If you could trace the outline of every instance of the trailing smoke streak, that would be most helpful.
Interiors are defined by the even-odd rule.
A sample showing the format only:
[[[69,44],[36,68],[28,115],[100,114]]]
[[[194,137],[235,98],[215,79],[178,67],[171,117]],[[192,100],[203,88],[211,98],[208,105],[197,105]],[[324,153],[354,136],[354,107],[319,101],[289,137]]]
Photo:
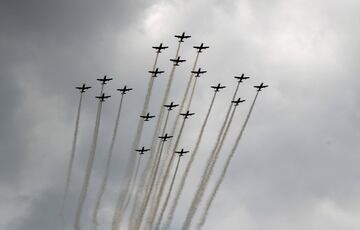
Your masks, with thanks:
[[[151,195],[152,190],[154,186],[154,184],[156,177],[157,171],[159,167],[158,167],[159,165],[157,163],[155,170],[154,177],[153,177],[151,182],[149,186],[150,186],[148,190],[150,191],[148,192],[150,193],[146,194],[145,200],[143,203],[142,208],[141,206],[139,217],[136,223],[135,224],[135,228],[133,228],[137,230],[140,228],[142,221],[143,218],[146,210],[146,208],[148,204],[150,195]],[[165,146],[165,141],[162,141],[160,150],[159,155],[161,156],[163,150],[164,144]]]
[[[159,136],[160,129],[162,125],[162,120],[164,111],[164,107],[163,107],[167,102],[170,92],[170,91],[174,76],[176,67],[177,66],[173,65],[170,73],[169,76],[165,91],[160,109],[157,122],[156,127],[153,134],[151,147],[150,154],[150,158],[147,162],[144,169],[141,177],[142,179],[140,184],[138,185],[143,186],[137,191],[144,194],[140,195],[142,194],[136,194],[137,197],[146,197],[148,193],[148,191],[144,188],[149,188],[149,184],[153,175],[154,170],[155,169],[151,168],[155,166],[156,152],[153,151],[158,148],[156,148],[157,141],[157,137]],[[175,57],[175,59],[179,56],[179,52],[181,47],[181,42],[178,42],[178,45]],[[135,207],[135,210],[134,215],[131,216],[131,219],[135,220],[135,216],[138,208]],[[140,204],[137,202],[135,202],[135,205]],[[116,230],[118,229],[114,229],[112,230]],[[138,211],[141,212],[141,210]]]
[[[131,152],[129,158],[130,156],[129,162],[127,166],[125,174],[127,175],[123,178],[125,178],[126,182],[125,186],[123,188],[125,189],[120,189],[120,191],[115,210],[114,215],[112,222],[112,230],[118,230],[119,226],[116,226],[117,222],[115,221],[118,217],[118,215],[122,215],[122,212],[124,204],[130,194],[129,193],[129,187],[133,179],[135,159],[136,159]],[[154,77],[151,77],[148,84],[147,92],[141,114],[145,114],[148,109],[149,104],[152,92],[153,85],[154,81]],[[131,151],[132,151],[138,147],[140,140],[143,128],[144,122],[144,120],[140,118],[138,122],[137,130],[132,146]],[[152,70],[154,71],[157,65],[157,64],[159,53],[156,53],[156,55]]]
[[[79,103],[77,111],[74,134],[73,139],[71,152],[69,162],[66,179],[66,183],[65,188],[63,200],[61,211],[63,230],[65,229],[66,222],[65,219],[64,212],[66,200],[67,197],[70,184],[72,168],[75,156],[76,148],[78,133],[80,118],[81,109],[83,94],[81,91],[80,96]]]
[[[102,106],[102,101],[99,100],[98,105],[94,130],[92,143],[89,157],[86,168],[86,172],[83,183],[79,199],[78,207],[76,213],[75,225],[74,226],[75,230],[81,230],[81,218],[83,206],[86,198],[92,169],[96,151],[96,147],[97,143],[99,129],[100,123],[101,114]],[[99,95],[102,95],[104,86],[104,83],[101,87],[101,94]]]
[[[182,156],[179,156],[175,169],[171,182],[170,186],[163,205],[161,210],[160,215],[157,221],[156,220],[155,230],[158,230],[160,227],[164,213],[165,213],[166,209],[174,184],[178,170],[179,165],[181,157]]]
[[[98,194],[94,211],[92,218],[92,228],[93,230],[97,230],[98,224],[97,219],[98,213],[101,203],[106,187],[109,174],[111,161],[112,159],[113,151],[116,139],[119,123],[122,108],[123,100],[125,94],[121,94],[121,97],[119,106],[116,118],[115,125],[111,142],[107,159],[104,177],[103,178],[99,193]]]
[[[185,221],[183,225],[182,230],[186,230],[189,229],[193,217],[197,209],[198,204],[197,202],[199,193],[202,186],[203,181],[202,179],[194,196],[192,202],[187,214]],[[232,107],[233,107],[233,103],[231,102],[230,103],[227,113],[224,119],[222,126],[220,130],[215,144],[213,148],[212,152],[216,151],[224,133],[224,131],[228,122]],[[231,101],[232,101],[235,100],[239,87],[240,83],[239,81],[238,83],[234,93]],[[208,163],[203,173],[202,178],[203,179],[206,177],[208,170]],[[212,158],[210,154],[208,161],[209,163]]]
[[[150,212],[149,222],[149,226],[151,230],[152,225],[155,220],[156,215],[159,207],[162,195],[167,181],[169,176],[173,161],[174,155],[174,154],[171,154],[171,156],[168,161],[165,161],[166,167],[167,165],[165,172],[160,179],[161,180],[161,184],[159,189],[159,193],[155,195],[155,212],[151,213]],[[172,153],[174,153],[177,148],[180,141],[185,124],[187,119],[184,118],[177,138],[173,149]]]
[[[185,185],[185,182],[188,176],[190,170],[195,158],[202,140],[202,137],[210,115],[217,93],[217,91],[215,91],[207,113],[204,121],[201,128],[196,144],[194,150],[192,154],[190,154],[190,158],[188,162],[185,170],[183,174],[177,191],[172,204],[171,208],[167,217],[167,219],[164,225],[164,229],[169,229],[170,226],[175,212],[177,207],[177,205]]]
[[[259,91],[258,91],[252,103],[250,108],[243,125],[232,149],[230,154],[227,159],[219,178],[215,185],[215,186],[211,193],[210,197],[205,206],[203,213],[199,222],[197,226],[197,230],[198,229],[202,228],[205,222],[209,212],[212,202],[213,202],[218,190],[221,185],[223,181],[230,163],[232,159],[239,144],[248,122],[254,107],[256,101],[258,96]]]

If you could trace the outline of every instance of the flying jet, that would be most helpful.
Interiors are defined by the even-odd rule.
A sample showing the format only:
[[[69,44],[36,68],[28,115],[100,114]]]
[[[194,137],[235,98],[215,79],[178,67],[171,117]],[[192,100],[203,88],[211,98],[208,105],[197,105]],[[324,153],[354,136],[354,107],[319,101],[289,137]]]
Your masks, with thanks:
[[[240,77],[236,76],[233,78],[240,80],[238,81],[239,83],[244,82],[242,81],[248,79],[251,77],[245,77],[243,73]]]
[[[184,116],[184,119],[186,119],[190,116],[194,115],[196,113],[190,113],[189,110],[185,113],[180,113],[180,115]]]
[[[174,62],[175,67],[176,66],[179,66],[179,62],[180,63],[187,61],[184,59],[180,59],[180,56],[179,56],[175,59],[170,59],[170,61]]]
[[[185,35],[185,32],[184,32],[180,35],[175,35],[176,38],[179,38],[179,42],[184,42],[184,38],[185,39],[192,37],[189,35]]]
[[[221,86],[220,82],[217,86],[211,86],[211,88],[215,89],[215,92],[219,92],[220,89],[223,89],[227,87],[225,86]]]
[[[185,154],[190,152],[188,151],[184,151],[183,147],[180,151],[175,151],[175,153],[179,154],[179,157],[181,157]]]
[[[86,90],[91,88],[89,85],[87,88],[85,84],[84,84],[80,87],[76,87],[76,89],[79,89],[81,93],[84,93]]]
[[[172,136],[168,136],[167,132],[164,136],[159,136],[160,140],[161,138],[164,143],[167,139],[174,137]]]
[[[107,78],[106,74],[103,78],[97,79],[97,80],[101,82],[102,85],[104,85],[108,82],[106,81],[110,81],[114,79],[112,78]]]
[[[148,112],[146,116],[145,115],[141,115],[139,116],[145,120],[143,121],[149,121],[149,119],[156,117],[154,115],[150,115]]]
[[[140,155],[142,155],[146,152],[150,150],[151,149],[145,149],[145,147],[140,148],[142,149],[137,149],[134,151],[139,152]]]
[[[241,103],[245,102],[247,100],[241,100],[240,96],[237,100],[233,100],[232,103],[234,103],[234,106],[237,106]]]
[[[159,46],[153,46],[152,48],[156,49],[157,50],[156,53],[161,53],[161,50],[166,49],[169,47],[167,46],[163,46],[163,42],[162,44],[161,42]]]
[[[203,70],[202,71],[200,67],[197,71],[191,71],[192,74],[195,74],[194,77],[200,77],[200,74],[203,74],[207,72],[208,71]]]
[[[124,94],[122,95],[126,94],[127,90],[128,91],[134,90],[131,88],[127,88],[126,84],[122,89],[116,89],[122,93],[120,94]]]
[[[101,103],[102,102],[106,101],[104,100],[111,97],[109,94],[109,96],[105,96],[104,92],[101,96],[96,96],[96,98],[100,99]]]
[[[167,104],[163,106],[166,107],[169,111],[174,110],[172,109],[176,107],[180,105],[177,104],[174,104],[174,102],[169,103],[171,104]]]
[[[264,83],[262,83],[258,86],[254,86],[254,88],[257,88],[257,91],[260,91],[264,88],[268,87],[268,85],[264,85]]]
[[[161,74],[165,72],[163,71],[159,71],[159,68],[154,69],[156,70],[147,71],[152,74],[152,77],[157,77],[158,74]]]
[[[204,42],[203,44],[202,42],[200,46],[194,46],[192,47],[198,50],[198,53],[202,53],[203,48],[204,49],[208,49],[210,47],[208,46],[204,46]]]

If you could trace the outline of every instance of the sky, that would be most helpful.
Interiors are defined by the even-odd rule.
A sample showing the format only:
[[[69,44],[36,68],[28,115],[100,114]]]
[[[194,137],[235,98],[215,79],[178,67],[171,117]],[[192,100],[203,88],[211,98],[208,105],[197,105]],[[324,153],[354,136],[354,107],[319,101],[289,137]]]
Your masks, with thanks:
[[[175,54],[176,40],[173,36],[184,31],[193,36],[185,42],[179,55],[188,61],[177,69],[170,99],[180,102],[195,54],[192,46],[203,42],[211,47],[200,56],[199,65],[208,72],[199,82],[191,110],[197,114],[187,124],[181,145],[191,150],[212,96],[210,85],[220,83],[229,87],[217,98],[197,161],[187,184],[197,184],[208,153],[219,129],[226,105],[235,86],[234,76],[243,73],[251,78],[240,87],[240,95],[248,100],[237,113],[215,172],[217,176],[232,146],[255,92],[252,86],[263,81],[271,86],[260,94],[246,131],[214,203],[204,229],[293,230],[360,230],[360,168],[360,82],[359,77],[360,41],[360,2],[353,0],[336,1],[272,0],[229,0],[155,1],[35,0],[31,1],[1,0],[0,5],[0,198],[0,228],[6,230],[35,230],[60,229],[61,223],[59,215],[65,183],[66,171],[71,145],[79,94],[74,87],[85,82],[93,87],[85,96],[80,122],[79,139],[67,209],[68,229],[72,226],[77,201],[89,151],[96,113],[96,99],[100,86],[95,79],[107,74],[115,79],[104,91],[113,96],[103,107],[98,145],[83,225],[88,228],[96,194],[102,177],[120,95],[115,90],[125,84],[135,89],[124,99],[124,112],[121,118],[109,183],[100,212],[100,230],[109,229],[115,203],[124,171],[149,78],[147,71],[151,69],[155,54],[151,47],[162,42],[170,47],[159,58],[159,68],[167,72],[156,80],[149,113],[157,113],[171,65],[169,61]],[[172,229],[180,229],[195,188],[187,185]],[[141,143],[146,146],[151,144],[150,136],[155,123],[146,123]]]

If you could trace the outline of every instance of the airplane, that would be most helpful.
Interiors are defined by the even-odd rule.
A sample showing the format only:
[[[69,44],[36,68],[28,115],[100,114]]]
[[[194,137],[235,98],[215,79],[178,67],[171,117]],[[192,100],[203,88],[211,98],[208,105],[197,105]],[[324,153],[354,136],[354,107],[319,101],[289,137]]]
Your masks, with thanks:
[[[200,67],[197,71],[191,71],[192,74],[195,74],[194,77],[200,77],[200,74],[203,74],[207,72],[208,71],[203,70],[202,71]]]
[[[208,46],[204,46],[204,42],[203,44],[202,42],[200,46],[193,46],[193,48],[198,49],[198,53],[202,53],[203,48],[204,49],[208,49],[210,47]]]
[[[131,88],[127,88],[126,84],[122,89],[116,89],[122,93],[120,94],[124,94],[122,95],[126,94],[127,91],[131,91],[133,89]]]
[[[89,85],[87,88],[85,84],[84,84],[80,87],[76,87],[76,89],[79,89],[81,93],[84,93],[86,90],[91,88]]]
[[[154,115],[150,115],[148,112],[146,116],[145,115],[141,115],[139,116],[145,120],[143,121],[149,121],[149,119],[156,117]]]
[[[162,44],[161,42],[159,46],[153,46],[152,48],[156,49],[157,50],[156,53],[161,53],[161,50],[166,49],[169,47],[167,46],[163,46],[163,42]]]
[[[183,147],[180,151],[175,151],[175,153],[179,154],[179,157],[182,157],[185,153],[189,153],[189,151],[184,151]]]
[[[237,100],[233,100],[232,103],[234,103],[234,106],[237,106],[241,103],[245,102],[247,100],[241,100],[240,96]]]
[[[175,67],[176,66],[179,66],[179,62],[180,63],[187,61],[184,59],[180,59],[180,56],[179,56],[175,59],[170,59],[170,61],[174,62]]]
[[[105,96],[104,92],[101,96],[96,96],[96,98],[100,99],[101,102],[104,102],[106,98],[110,98],[112,96],[108,95],[110,96]]]
[[[100,84],[105,85],[107,81],[110,81],[114,79],[112,78],[107,78],[106,74],[103,78],[97,79],[98,81],[103,82]]]
[[[191,113],[188,111],[185,113],[180,113],[180,115],[184,116],[184,119],[186,119],[190,116],[194,115],[196,113]]]
[[[239,83],[244,82],[242,81],[248,79],[251,77],[245,77],[243,73],[240,77],[236,76],[234,78],[239,80]]]
[[[264,88],[268,87],[268,85],[264,85],[264,83],[262,83],[258,86],[254,86],[255,89],[256,87],[258,92],[262,90]]]
[[[211,86],[211,88],[215,89],[215,92],[219,92],[220,89],[223,89],[227,87],[225,86],[221,86],[220,82],[217,86]]]
[[[146,152],[150,150],[151,149],[145,149],[145,147],[140,148],[142,149],[137,149],[134,151],[139,152],[140,155],[142,155]]]
[[[156,70],[147,71],[152,74],[152,77],[157,77],[157,73],[158,74],[164,73],[164,71],[159,71],[159,68],[154,69]]]
[[[185,39],[192,37],[189,35],[185,35],[185,32],[184,32],[180,35],[175,35],[175,37],[180,39],[179,42],[184,42],[184,38]]]
[[[174,137],[172,136],[168,136],[167,132],[164,136],[159,136],[160,140],[161,138],[164,143],[167,139]]]
[[[178,104],[174,104],[174,102],[172,102],[169,104],[163,106],[166,107],[169,111],[174,110],[172,109],[176,107],[180,105]]]

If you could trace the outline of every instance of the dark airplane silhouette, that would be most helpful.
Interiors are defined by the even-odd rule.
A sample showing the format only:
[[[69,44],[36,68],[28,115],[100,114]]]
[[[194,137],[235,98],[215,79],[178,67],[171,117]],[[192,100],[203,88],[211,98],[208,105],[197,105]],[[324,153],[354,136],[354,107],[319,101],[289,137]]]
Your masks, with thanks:
[[[180,115],[184,116],[184,119],[186,119],[190,116],[194,115],[196,113],[191,113],[188,111],[185,113],[180,113]]]
[[[232,103],[234,103],[234,106],[237,106],[241,103],[245,102],[247,100],[241,100],[240,96],[237,100],[233,100]]]
[[[96,98],[100,99],[101,103],[102,102],[106,101],[104,100],[111,97],[109,94],[109,96],[105,96],[104,92],[101,96],[96,96]]]
[[[243,73],[240,77],[236,76],[233,78],[238,79],[239,84],[240,83],[244,81],[243,80],[249,79],[251,77],[245,77]]]
[[[185,39],[192,37],[189,35],[185,35],[185,32],[184,32],[180,35],[175,35],[176,38],[179,38],[179,42],[184,42],[184,38]]]
[[[107,81],[110,81],[114,79],[112,78],[107,78],[106,74],[103,78],[97,79],[97,80],[101,82],[102,85],[105,85]]]
[[[203,70],[202,71],[200,67],[197,71],[191,71],[192,74],[195,74],[194,77],[200,77],[200,74],[203,74],[207,72],[208,71]]]
[[[180,151],[175,151],[175,153],[179,154],[179,157],[181,157],[185,154],[190,152],[188,151],[184,151],[183,147]]]
[[[127,90],[128,91],[134,90],[131,88],[127,88],[126,84],[122,89],[116,89],[122,93],[120,94],[124,94],[122,95],[126,94]]]
[[[164,73],[164,71],[160,71],[159,68],[157,68],[153,71],[154,70],[148,71],[148,72],[152,74],[152,77],[157,77],[158,74],[160,74]]]
[[[146,116],[145,115],[141,115],[139,116],[145,120],[143,121],[149,121],[149,119],[156,117],[154,115],[150,115],[148,112]]]
[[[139,152],[140,155],[142,155],[146,152],[150,150],[151,149],[145,149],[145,147],[140,148],[142,149],[137,149],[134,151]]]
[[[169,103],[171,104],[167,104],[163,106],[166,107],[169,111],[174,110],[172,109],[176,107],[180,105],[177,104],[174,104],[174,102]]]
[[[219,92],[220,89],[223,89],[227,87],[225,86],[221,86],[220,82],[217,86],[211,86],[211,88],[215,89],[215,92]]]
[[[192,47],[198,50],[197,52],[199,53],[203,53],[202,52],[203,49],[207,49],[210,47],[208,46],[204,46],[204,42],[203,44],[202,42],[200,46],[194,46]]]
[[[175,67],[176,66],[179,66],[179,62],[180,63],[187,61],[184,59],[180,59],[180,56],[179,56],[175,59],[170,59],[170,61],[174,62]]]
[[[264,85],[264,83],[262,83],[258,86],[254,86],[254,88],[257,88],[257,91],[260,91],[264,88],[268,87],[268,85]]]
[[[163,46],[163,42],[162,44],[161,42],[159,46],[153,46],[152,48],[156,49],[157,50],[156,53],[161,53],[161,50],[166,49],[169,47],[167,46]]]
[[[89,85],[87,88],[85,84],[84,84],[80,87],[76,87],[76,89],[79,89],[81,93],[84,93],[86,90],[91,88]]]
[[[164,143],[167,139],[174,137],[172,136],[168,136],[167,132],[164,136],[159,136],[160,140],[161,138]]]

